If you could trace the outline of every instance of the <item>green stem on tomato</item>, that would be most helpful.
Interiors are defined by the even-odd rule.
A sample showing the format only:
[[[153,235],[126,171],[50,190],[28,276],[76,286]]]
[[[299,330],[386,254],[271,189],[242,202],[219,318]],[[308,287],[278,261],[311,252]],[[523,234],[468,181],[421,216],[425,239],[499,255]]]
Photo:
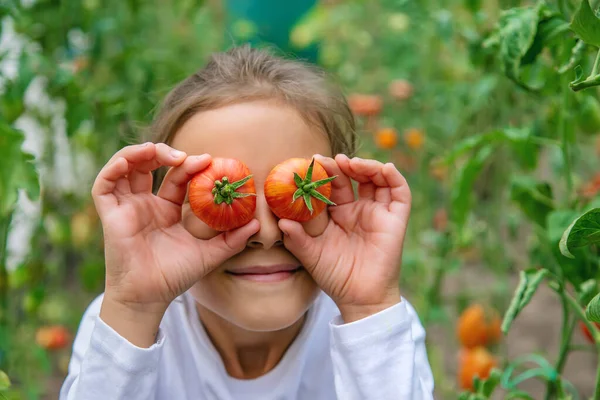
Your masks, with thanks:
[[[304,180],[294,171],[294,181],[298,189],[297,189],[293,195],[292,203],[302,197],[308,210],[309,210],[312,215],[313,211],[311,198],[313,197],[320,201],[324,202],[326,204],[335,206],[336,204],[324,196],[319,192],[316,189],[334,180],[337,176],[330,177],[317,181],[313,182],[312,177],[315,159],[313,158],[308,168]]]
[[[241,198],[251,196],[256,196],[256,193],[240,193],[236,191],[252,178],[252,175],[249,175],[244,178],[236,182],[230,183],[228,177],[224,176],[221,180],[217,180],[214,182],[214,186],[212,190],[212,194],[214,195],[214,200],[215,204],[221,204],[224,202],[229,205],[233,204],[233,200],[237,198]]]

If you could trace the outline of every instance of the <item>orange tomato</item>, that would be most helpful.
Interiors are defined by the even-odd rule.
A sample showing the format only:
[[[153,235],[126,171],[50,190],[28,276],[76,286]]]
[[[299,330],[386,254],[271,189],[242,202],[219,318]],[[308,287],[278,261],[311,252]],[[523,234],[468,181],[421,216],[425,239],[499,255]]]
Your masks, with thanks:
[[[377,131],[375,138],[376,144],[378,148],[385,149],[391,149],[396,147],[398,140],[397,133],[394,128],[384,128]]]
[[[336,205],[329,198],[331,191],[331,182],[335,177],[329,177],[324,167],[313,159],[297,158],[291,158],[274,167],[269,174],[264,184],[264,193],[267,203],[274,214],[278,217],[303,222],[307,221],[316,217],[329,205]]]
[[[188,194],[190,207],[195,215],[210,227],[218,231],[226,231],[238,228],[246,224],[252,220],[256,207],[256,193],[253,179],[247,166],[242,162],[236,159],[222,158],[214,158],[208,168],[196,174],[190,181]]]
[[[489,375],[492,369],[497,366],[497,361],[490,352],[483,347],[477,347],[470,349],[462,348],[459,357],[459,363],[458,380],[461,388],[467,390],[473,390],[473,379],[477,376],[481,379],[486,379]]]
[[[489,344],[495,343],[500,340],[502,334],[500,329],[501,325],[501,319],[495,311],[489,311],[479,304],[473,304],[463,311],[458,320],[456,333],[461,345],[466,348],[472,348],[480,346],[485,346]]]
[[[60,325],[53,325],[51,326],[45,326],[38,329],[36,333],[36,343],[41,347],[47,350],[56,350],[61,349],[66,347],[71,339],[71,335],[68,330],[64,326]]]
[[[413,86],[406,80],[399,79],[397,80],[393,80],[390,84],[388,89],[391,96],[397,100],[401,100],[401,101],[409,99],[413,93]]]
[[[350,108],[355,115],[360,116],[375,116],[379,114],[382,110],[383,102],[382,97],[377,95],[357,94],[353,94],[348,97],[348,103]]]
[[[418,150],[422,148],[424,143],[425,137],[423,131],[419,129],[415,128],[409,128],[404,134],[404,140],[408,147],[414,150]]]

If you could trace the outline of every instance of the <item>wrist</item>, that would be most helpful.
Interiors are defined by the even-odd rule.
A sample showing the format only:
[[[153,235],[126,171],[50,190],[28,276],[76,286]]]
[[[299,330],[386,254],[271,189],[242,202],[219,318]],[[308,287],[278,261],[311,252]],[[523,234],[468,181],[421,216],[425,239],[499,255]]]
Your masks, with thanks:
[[[155,343],[159,327],[168,305],[156,304],[140,304],[124,303],[105,293],[99,315],[102,320],[124,338],[137,347],[147,348],[151,346]]]
[[[358,304],[352,304],[338,305],[342,319],[346,323],[351,323],[366,318],[389,308],[401,302],[401,296],[399,290],[391,293],[380,300]]]

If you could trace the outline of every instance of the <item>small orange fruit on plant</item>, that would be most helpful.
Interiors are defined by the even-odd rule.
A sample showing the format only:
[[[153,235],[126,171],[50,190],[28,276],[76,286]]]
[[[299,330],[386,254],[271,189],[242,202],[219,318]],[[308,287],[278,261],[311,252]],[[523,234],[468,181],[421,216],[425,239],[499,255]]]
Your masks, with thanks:
[[[38,329],[36,333],[36,343],[41,347],[47,350],[58,350],[66,347],[71,339],[71,335],[69,331],[64,326],[60,325],[54,325],[50,326],[45,326]]]
[[[481,379],[487,379],[489,376],[492,369],[497,366],[497,361],[489,351],[483,347],[477,347],[470,349],[462,348],[459,357],[459,366],[458,377],[460,388],[467,390],[473,390],[473,379],[477,376]]]
[[[489,344],[495,343],[501,339],[501,322],[500,318],[496,312],[487,310],[481,304],[473,304],[463,311],[458,320],[456,333],[461,345],[466,348],[472,348],[480,346],[485,346]]]
[[[357,94],[353,94],[348,97],[348,103],[350,108],[355,115],[364,117],[375,116],[379,114],[382,110],[383,102],[381,96],[375,95]]]
[[[408,147],[414,150],[418,150],[422,148],[425,140],[425,136],[423,131],[419,129],[415,128],[409,128],[404,134],[404,140]]]
[[[383,128],[376,132],[375,141],[378,148],[383,149],[391,149],[397,146],[398,140],[398,136],[396,130],[393,128]]]

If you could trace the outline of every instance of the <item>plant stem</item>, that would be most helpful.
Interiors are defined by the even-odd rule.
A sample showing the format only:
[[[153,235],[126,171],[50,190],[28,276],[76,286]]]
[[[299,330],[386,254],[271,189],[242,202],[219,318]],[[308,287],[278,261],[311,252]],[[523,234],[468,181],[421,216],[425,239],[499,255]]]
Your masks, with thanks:
[[[0,217],[0,325],[2,325],[6,322],[8,315],[8,274],[6,266],[7,252],[7,246],[9,230],[13,214],[11,211],[6,217]]]
[[[570,144],[566,122],[566,115],[569,106],[568,101],[569,91],[564,87],[567,85],[561,85],[561,97],[562,105],[559,114],[559,131],[560,133],[562,150],[564,162],[564,170],[567,187],[567,204],[569,203],[568,199],[570,199],[572,193],[573,183],[571,172]],[[561,81],[566,84],[565,78],[561,76]]]
[[[597,75],[593,78],[589,78],[583,81],[576,83],[571,83],[570,86],[572,90],[576,92],[588,88],[600,85],[600,75]]]
[[[585,324],[592,335],[593,336],[597,354],[600,354],[600,333],[597,327],[589,321],[588,321],[582,308],[575,299],[571,295],[566,292],[563,292],[565,298],[577,317]],[[594,395],[593,399],[600,399],[600,356],[598,362]]]
[[[568,21],[570,20],[568,5],[566,4],[566,0],[558,0],[558,7],[560,11],[564,18]]]
[[[561,374],[567,359],[567,355],[571,349],[569,345],[571,340],[572,334],[576,324],[575,320],[569,325],[569,306],[566,298],[564,294],[564,286],[560,285],[560,293],[562,308],[562,318],[561,341],[561,346],[559,351],[559,355],[554,368],[558,376]],[[551,399],[553,395],[555,395],[557,388],[555,381],[548,381],[545,400]]]
[[[599,50],[596,56],[596,57],[591,74],[590,75],[588,78],[593,78],[597,76],[600,63],[600,50]]]

